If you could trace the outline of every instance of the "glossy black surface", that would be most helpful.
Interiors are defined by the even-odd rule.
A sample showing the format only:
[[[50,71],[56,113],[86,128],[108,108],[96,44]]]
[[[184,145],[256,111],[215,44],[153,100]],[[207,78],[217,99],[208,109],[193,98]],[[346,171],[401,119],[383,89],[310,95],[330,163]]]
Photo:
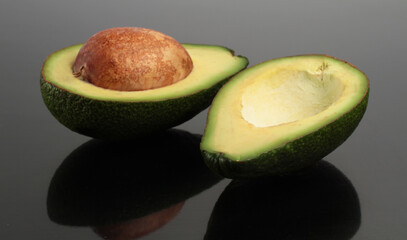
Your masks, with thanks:
[[[313,167],[287,177],[271,177],[266,179],[252,180],[234,180],[227,186],[217,201],[209,221],[205,239],[307,239],[311,240],[326,239],[350,239],[358,231],[361,220],[361,212],[357,194],[350,181],[337,169],[324,160]]]
[[[178,130],[170,130],[139,140],[114,142],[99,140],[90,140],[72,152],[64,161],[56,171],[51,181],[48,193],[47,202],[48,215],[52,221],[65,225],[78,226],[95,226],[111,224],[145,216],[177,204],[209,188],[219,182],[222,178],[208,169],[202,160],[199,148],[200,136],[195,136],[187,132]]]
[[[326,239],[342,239],[348,235],[357,240],[407,240],[407,166],[405,150],[407,146],[407,100],[405,93],[407,86],[405,69],[407,52],[407,2],[403,0],[379,1],[375,0],[345,1],[300,0],[252,1],[160,1],[98,1],[94,0],[52,1],[48,0],[30,1],[6,1],[0,2],[0,67],[1,71],[0,98],[0,239],[14,240],[27,239],[99,239],[118,229],[127,229],[137,236],[141,230],[152,231],[141,239],[171,239],[184,240],[203,239],[217,212],[222,211],[218,203],[227,197],[226,187],[231,181],[227,179],[203,184],[203,188],[189,188],[176,180],[200,187],[199,173],[210,177],[197,158],[188,166],[167,165],[165,161],[157,160],[157,166],[144,166],[148,171],[138,167],[144,160],[129,161],[134,146],[129,146],[119,159],[109,160],[109,147],[103,143],[101,161],[86,155],[98,142],[70,131],[56,121],[43,104],[39,87],[39,75],[43,61],[52,52],[64,47],[86,41],[92,34],[106,28],[120,26],[139,26],[161,31],[183,42],[224,45],[249,58],[250,66],[272,58],[301,54],[318,53],[328,54],[352,63],[366,73],[370,80],[371,89],[368,109],[358,128],[346,142],[324,159],[334,166],[333,174],[327,177],[341,176],[349,187],[351,199],[358,198],[350,205],[349,222],[339,221],[333,213],[331,219],[325,215],[327,226],[338,232],[337,237],[327,235]],[[158,208],[145,209],[144,202],[157,204],[157,195],[165,193],[165,188],[150,187],[155,180],[158,186],[171,186],[171,193],[188,193],[166,204],[162,203]],[[205,110],[193,119],[177,127],[193,134],[203,134],[207,115]],[[267,182],[258,182],[250,194],[262,196],[281,205],[279,214],[283,214],[290,202],[272,198],[269,192],[261,193],[260,188],[269,191]],[[264,201],[256,207],[261,208],[265,204],[264,213],[270,213],[269,223],[279,224],[279,230],[292,231],[292,236],[303,236],[277,219],[279,215]],[[299,214],[292,217],[304,217],[309,225],[305,230],[321,231],[305,209],[300,206]],[[278,193],[291,195],[300,201],[303,196],[289,191],[296,188],[294,177],[290,182],[292,186],[286,193],[280,186]],[[240,203],[253,200],[240,191],[236,191],[237,198],[241,195]],[[244,217],[240,212],[233,212],[229,218],[216,225],[221,226],[236,216]],[[253,227],[259,232],[269,226],[262,221]],[[235,227],[233,234],[248,233],[250,229]],[[150,148],[159,155],[160,151],[148,143],[142,150]],[[299,182],[310,189],[313,182]],[[150,179],[144,183],[138,178],[143,175]],[[172,171],[155,175],[167,167]],[[195,139],[195,150],[185,155],[197,153],[197,143]],[[241,223],[254,223],[245,217]],[[336,196],[335,187],[327,188]],[[77,157],[84,147],[87,153]],[[140,174],[132,176],[132,168]],[[63,221],[63,216],[69,216],[69,221]],[[115,220],[125,221],[117,226]],[[196,169],[191,172],[182,167]],[[86,190],[88,185],[94,192]]]

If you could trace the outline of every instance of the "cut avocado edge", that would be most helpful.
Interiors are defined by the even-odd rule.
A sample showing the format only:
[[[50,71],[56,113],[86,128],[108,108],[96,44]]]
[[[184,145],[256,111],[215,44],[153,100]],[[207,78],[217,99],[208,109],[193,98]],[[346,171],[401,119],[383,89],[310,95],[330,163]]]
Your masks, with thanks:
[[[342,60],[325,55],[301,55],[270,60],[251,67],[238,74],[227,83],[218,93],[214,100],[208,114],[207,124],[201,144],[201,150],[209,167],[225,177],[234,178],[243,178],[274,174],[282,174],[299,169],[312,164],[314,162],[319,160],[331,152],[348,138],[356,127],[363,116],[367,106],[369,91],[369,82],[365,74],[354,66]],[[269,67],[270,62],[289,61],[296,58],[311,58],[328,59],[338,64],[345,65],[360,82],[360,92],[354,94],[351,100],[347,104],[343,104],[329,115],[321,121],[317,121],[307,127],[297,129],[297,133],[287,137],[285,136],[279,141],[267,143],[253,144],[253,150],[237,154],[232,152],[222,151],[212,143],[214,138],[219,137],[216,133],[216,121],[230,121],[221,117],[217,118],[220,110],[230,107],[225,105],[222,99],[227,95],[229,96],[237,93],[230,90],[241,81],[256,74],[262,75],[256,71]],[[224,142],[228,142],[227,137],[232,143],[239,134],[235,134],[222,138]],[[259,133],[261,129],[274,128],[279,128],[279,126],[273,126],[264,128],[257,128]],[[234,125],[234,130],[238,128],[242,126]]]
[[[105,101],[112,101],[131,102],[162,101],[194,94],[198,92],[209,88],[221,80],[234,75],[241,70],[247,67],[249,63],[247,58],[243,56],[234,54],[234,51],[226,47],[215,45],[193,44],[189,43],[187,44],[182,44],[187,50],[191,56],[194,62],[194,68],[190,75],[184,79],[174,84],[164,87],[155,89],[140,91],[117,91],[98,87],[76,78],[72,75],[71,68],[76,56],[83,44],[76,44],[56,51],[47,57],[43,65],[41,72],[41,77],[44,81],[48,82],[56,87],[63,89],[74,94],[80,95],[91,99]],[[223,58],[216,61],[227,60],[222,62],[226,64],[224,67],[218,67],[217,73],[207,72],[203,71],[211,57],[214,52],[219,53]],[[206,55],[203,62],[199,59],[207,49],[213,53]],[[195,79],[199,79],[199,81],[192,82]]]

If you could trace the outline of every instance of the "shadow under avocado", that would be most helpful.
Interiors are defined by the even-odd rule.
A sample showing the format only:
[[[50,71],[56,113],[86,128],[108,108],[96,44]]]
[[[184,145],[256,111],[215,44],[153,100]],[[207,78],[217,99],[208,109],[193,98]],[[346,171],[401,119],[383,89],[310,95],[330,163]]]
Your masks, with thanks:
[[[111,224],[136,218],[143,217],[178,204],[212,186],[222,179],[210,171],[203,162],[199,147],[201,137],[184,131],[172,129],[151,137],[135,141],[113,142],[98,140],[90,140],[73,151],[63,162],[54,174],[49,187],[47,202],[48,215],[52,221],[60,224],[78,226],[94,226]]]
[[[207,227],[206,240],[221,239],[274,239],[285,240],[289,239],[336,240],[350,239],[357,231],[361,222],[361,212],[357,194],[351,182],[337,169],[326,161],[322,161],[315,166],[294,175],[283,177],[276,177],[259,180],[234,180],[225,189],[216,203]]]

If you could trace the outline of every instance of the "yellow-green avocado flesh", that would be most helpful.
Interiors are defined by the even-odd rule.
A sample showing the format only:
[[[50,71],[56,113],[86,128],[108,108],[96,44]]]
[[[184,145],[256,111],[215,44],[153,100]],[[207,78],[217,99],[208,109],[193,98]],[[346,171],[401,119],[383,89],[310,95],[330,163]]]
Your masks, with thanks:
[[[206,162],[209,167],[221,175],[230,178],[249,178],[262,176],[287,174],[310,165],[321,159],[343,143],[352,133],[362,118],[367,106],[369,89],[369,83],[366,75],[349,63],[326,55],[303,55],[270,60],[247,69],[238,74],[222,87],[216,96],[209,111],[207,125],[201,144],[201,148]]]
[[[172,85],[156,89],[141,91],[118,91],[101,88],[76,78],[72,73],[72,66],[78,52],[83,44],[79,44],[58,51],[50,55],[44,63],[41,75],[41,90],[44,102],[50,111],[57,120],[70,129],[81,134],[100,139],[125,139],[136,138],[151,133],[170,128],[188,120],[209,106],[213,98],[221,86],[232,76],[244,69],[248,64],[247,58],[240,56],[235,56],[232,50],[220,46],[208,45],[183,44],[191,57],[194,65],[192,72],[184,79]]]

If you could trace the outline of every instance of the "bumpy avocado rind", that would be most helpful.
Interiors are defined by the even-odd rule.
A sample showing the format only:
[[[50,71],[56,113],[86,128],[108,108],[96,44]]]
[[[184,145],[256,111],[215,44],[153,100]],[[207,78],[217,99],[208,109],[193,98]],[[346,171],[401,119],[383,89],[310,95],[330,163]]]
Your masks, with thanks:
[[[294,138],[276,146],[271,143],[269,148],[267,148],[267,143],[260,143],[266,146],[259,150],[255,150],[251,153],[241,156],[232,152],[224,152],[210,144],[214,137],[212,124],[217,117],[216,112],[209,111],[208,121],[204,136],[201,145],[201,149],[205,162],[212,170],[225,177],[235,179],[255,178],[276,175],[287,175],[313,165],[333,151],[344,142],[355,130],[362,118],[367,108],[369,92],[369,85],[367,77],[352,65],[337,59],[323,55],[324,58],[331,58],[335,61],[339,61],[343,64],[348,65],[352,70],[358,72],[358,77],[364,86],[362,88],[364,92],[359,93],[359,97],[354,97],[354,104],[345,107],[338,111],[329,110],[339,115],[326,124],[322,124],[311,130],[299,128],[300,134]],[[214,103],[222,104],[219,95],[233,93],[225,91],[222,93],[223,87],[214,99]],[[241,81],[240,75],[244,75],[253,68],[249,68],[229,81],[232,85],[234,81]],[[254,136],[248,143],[254,145],[259,144]],[[301,125],[301,120],[299,120],[296,125]],[[308,56],[297,56],[296,57],[305,58]],[[272,60],[262,64],[268,64]],[[231,139],[237,137],[231,135]],[[275,129],[281,126],[274,126]],[[320,121],[317,117],[315,121]],[[238,132],[240,129],[234,128]],[[265,129],[264,134],[268,134]]]
[[[144,135],[173,127],[182,123],[190,119],[203,110],[208,107],[212,99],[218,90],[228,79],[225,79],[209,89],[204,90],[198,93],[179,98],[156,102],[125,102],[103,101],[95,100],[71,93],[55,86],[41,78],[41,90],[44,102],[54,117],[61,123],[73,131],[94,138],[115,140],[136,138]]]
[[[45,61],[40,81],[42,94],[45,105],[57,120],[72,131],[95,138],[101,139],[116,140],[137,138],[152,133],[164,130],[180,124],[190,119],[209,106],[220,87],[231,77],[245,68],[248,64],[247,58],[234,55],[233,51],[223,47],[210,45],[201,45],[185,44],[186,49],[202,49],[203,53],[207,49],[211,51],[218,51],[224,55],[228,55],[233,61],[224,72],[220,64],[217,71],[207,71],[204,77],[210,79],[210,83],[203,83],[196,87],[184,90],[173,86],[168,88],[168,96],[160,93],[158,98],[153,97],[155,90],[149,90],[153,94],[146,97],[136,97],[133,101],[131,96],[124,98],[109,98],[110,91],[105,95],[101,94],[93,96],[77,92],[75,88],[69,89],[62,80],[52,79],[50,72],[54,71],[50,68],[59,68],[58,57],[52,57],[52,55],[62,55],[64,51],[78,51],[81,45],[66,48],[54,53]],[[158,90],[164,92],[166,87]]]

